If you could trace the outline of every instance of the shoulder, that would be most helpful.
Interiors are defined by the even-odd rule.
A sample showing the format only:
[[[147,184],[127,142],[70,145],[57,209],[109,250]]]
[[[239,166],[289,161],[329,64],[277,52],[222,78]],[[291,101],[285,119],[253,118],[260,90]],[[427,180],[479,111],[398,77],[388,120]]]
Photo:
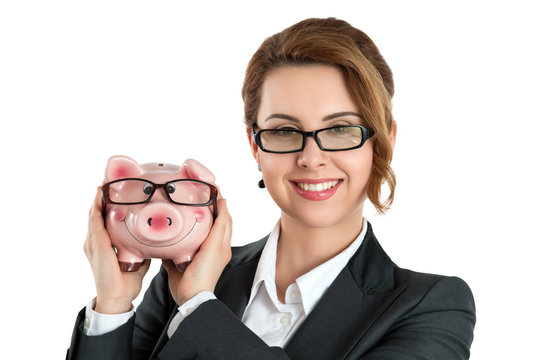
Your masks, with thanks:
[[[394,320],[415,318],[419,315],[429,323],[429,318],[439,323],[442,318],[450,320],[446,315],[450,314],[455,318],[458,313],[462,318],[466,318],[466,327],[474,326],[475,318],[475,307],[473,295],[468,285],[461,278],[420,272],[401,268],[393,262],[380,245],[369,226],[364,242],[349,263],[349,269],[357,284],[365,295],[379,295],[399,293],[392,305]]]
[[[399,347],[401,351],[409,351],[430,354],[430,358],[447,359],[464,359],[469,357],[469,352],[473,339],[473,334],[476,321],[475,306],[473,295],[467,283],[458,277],[432,274],[418,272],[395,267],[395,278],[396,286],[403,288],[402,292],[393,305],[393,321],[385,336],[393,337],[397,336],[409,340],[405,342],[405,348]],[[421,333],[424,340],[414,343]]]
[[[396,287],[405,287],[404,298],[410,300],[413,307],[420,305],[426,310],[439,308],[453,308],[471,313],[475,312],[474,298],[471,289],[465,281],[458,277],[424,273],[409,270],[396,267],[394,271],[394,278]]]
[[[474,304],[470,288],[463,280],[457,277],[419,272],[401,268],[393,262],[383,249],[374,234],[371,226],[368,222],[368,229],[364,241],[349,263],[349,268],[358,285],[364,293],[373,294],[379,294],[398,288],[404,289],[405,298],[418,301],[428,294],[448,294],[450,299],[463,298],[474,309]]]
[[[416,291],[424,291],[428,290],[434,286],[447,288],[451,288],[457,290],[471,292],[465,281],[458,277],[454,276],[449,276],[429,273],[419,272],[394,266],[394,278],[396,286],[404,285]]]

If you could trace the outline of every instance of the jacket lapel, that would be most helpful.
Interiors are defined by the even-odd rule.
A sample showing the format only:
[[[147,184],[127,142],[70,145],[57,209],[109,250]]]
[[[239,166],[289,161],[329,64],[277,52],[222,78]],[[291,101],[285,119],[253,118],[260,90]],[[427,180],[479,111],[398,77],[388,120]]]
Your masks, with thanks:
[[[266,237],[254,243],[252,243],[240,248],[233,248],[233,256],[231,261],[225,269],[216,287],[215,293],[217,298],[221,300],[235,315],[241,319],[249,300],[252,285],[260,256],[269,236]]]
[[[294,359],[344,359],[356,347],[355,352],[361,352],[360,340],[381,315],[385,312],[405,288],[401,287],[394,289],[394,270],[395,266],[378,243],[372,231],[370,223],[365,239],[359,249],[329,288],[286,347],[287,353]]]
[[[157,356],[164,346],[169,339],[168,334],[167,336],[167,331],[172,320],[177,313],[178,313],[177,307],[175,304],[174,309],[171,309],[171,314],[164,328],[163,329],[161,334],[154,348],[150,357],[150,359],[157,359]]]

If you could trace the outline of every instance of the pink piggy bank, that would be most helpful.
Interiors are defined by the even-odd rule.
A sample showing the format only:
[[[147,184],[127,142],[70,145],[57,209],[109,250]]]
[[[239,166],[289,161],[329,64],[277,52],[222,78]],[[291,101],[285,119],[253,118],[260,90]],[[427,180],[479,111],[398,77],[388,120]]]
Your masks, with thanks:
[[[217,205],[217,192],[214,175],[200,163],[192,159],[186,160],[181,166],[158,163],[139,164],[131,158],[124,156],[114,156],[109,159],[106,170],[106,183],[102,188],[103,209],[106,227],[113,245],[117,251],[117,256],[121,271],[137,271],[145,258],[172,259],[180,270],[184,270],[207,236],[215,218]]]

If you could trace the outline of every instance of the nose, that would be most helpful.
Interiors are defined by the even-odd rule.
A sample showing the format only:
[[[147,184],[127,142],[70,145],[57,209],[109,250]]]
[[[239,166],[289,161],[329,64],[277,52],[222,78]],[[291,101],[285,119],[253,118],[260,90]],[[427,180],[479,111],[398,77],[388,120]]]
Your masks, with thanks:
[[[168,226],[172,226],[173,222],[173,221],[170,217],[161,215],[157,214],[159,215],[157,215],[153,217],[149,217],[147,220],[147,225],[157,231],[167,227]]]
[[[304,169],[319,169],[327,164],[327,158],[328,154],[324,151],[320,149],[315,139],[311,137],[307,137],[305,141],[305,145],[303,150],[299,153],[297,161],[298,166]]]
[[[178,209],[171,204],[160,202],[147,204],[139,213],[136,219],[136,232],[145,239],[152,241],[166,241],[178,236],[178,235],[186,224],[182,215]]]

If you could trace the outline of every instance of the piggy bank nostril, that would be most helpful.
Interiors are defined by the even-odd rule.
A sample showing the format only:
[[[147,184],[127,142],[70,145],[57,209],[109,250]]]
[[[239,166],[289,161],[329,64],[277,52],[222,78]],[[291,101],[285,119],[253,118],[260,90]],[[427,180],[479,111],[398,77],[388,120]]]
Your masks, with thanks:
[[[172,226],[173,220],[169,217],[167,217],[163,218],[159,217],[155,220],[158,222],[153,225],[153,223],[152,225],[153,219],[151,216],[147,221],[147,225],[150,227],[154,227],[161,228],[165,223],[169,226]],[[166,222],[163,221],[166,220]]]

